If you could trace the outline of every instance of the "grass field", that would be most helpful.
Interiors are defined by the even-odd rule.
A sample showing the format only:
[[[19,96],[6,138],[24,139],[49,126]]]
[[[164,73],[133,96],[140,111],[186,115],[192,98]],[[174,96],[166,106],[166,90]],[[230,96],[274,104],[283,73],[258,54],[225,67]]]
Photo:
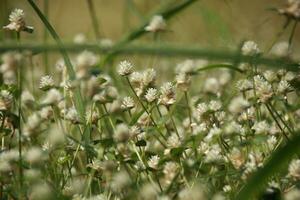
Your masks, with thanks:
[[[249,1],[227,0],[25,0],[0,0],[0,136],[1,140],[0,161],[0,199],[91,199],[107,200],[130,199],[161,200],[197,200],[254,199],[271,200],[275,199],[300,200],[300,96],[299,36],[300,0],[257,0]]]

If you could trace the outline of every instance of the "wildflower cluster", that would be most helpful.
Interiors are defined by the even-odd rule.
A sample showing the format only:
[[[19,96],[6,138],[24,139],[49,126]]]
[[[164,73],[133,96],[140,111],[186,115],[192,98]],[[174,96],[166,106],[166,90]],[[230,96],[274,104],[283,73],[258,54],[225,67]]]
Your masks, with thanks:
[[[210,72],[202,70],[214,63],[210,61],[191,59],[180,61],[172,74],[173,79],[163,80],[158,76],[160,68],[156,67],[143,69],[139,68],[132,62],[125,60],[111,66],[115,72],[97,71],[102,57],[90,51],[85,50],[70,59],[75,71],[75,79],[69,76],[65,62],[61,60],[57,61],[55,71],[41,76],[37,81],[34,77],[24,76],[22,91],[18,90],[17,72],[22,65],[21,59],[29,59],[28,55],[15,52],[9,52],[2,55],[1,64],[0,116],[1,132],[0,172],[1,194],[6,199],[23,197],[19,199],[155,199],[166,200],[177,199],[181,200],[192,199],[233,199],[253,174],[260,169],[276,150],[292,138],[300,129],[300,108],[298,84],[300,80],[299,73],[285,70],[271,70],[250,61],[246,63],[225,63],[229,65],[237,65],[237,72],[226,69],[214,69]],[[287,199],[299,199],[300,160],[295,157],[283,174],[276,174],[269,180],[267,189],[257,198],[263,198],[270,190],[279,191],[279,195]],[[25,25],[23,11],[15,10],[9,18],[11,23],[4,28],[23,32]],[[241,49],[243,56],[257,58],[264,53],[254,41],[246,41]],[[167,26],[161,16],[155,16],[144,30],[152,32],[163,31]],[[270,53],[274,56],[287,58],[291,53],[283,42],[274,46]],[[82,100],[82,105],[78,105],[78,99]],[[293,1],[290,6],[297,3]]]

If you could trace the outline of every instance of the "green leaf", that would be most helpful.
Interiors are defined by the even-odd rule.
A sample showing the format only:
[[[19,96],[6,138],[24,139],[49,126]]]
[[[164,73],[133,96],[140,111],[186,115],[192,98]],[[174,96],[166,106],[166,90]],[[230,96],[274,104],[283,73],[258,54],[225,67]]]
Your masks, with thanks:
[[[99,140],[95,140],[94,139],[93,144],[100,144],[104,147],[106,148],[109,147],[113,146],[114,140],[113,142],[113,138],[106,138],[104,139]]]
[[[177,157],[181,156],[181,155],[185,149],[184,147],[178,147],[176,148],[172,148],[170,152],[170,153],[172,156],[177,158]]]
[[[235,199],[238,200],[242,199],[244,200],[248,200],[256,198],[270,179],[271,177],[287,168],[288,164],[293,157],[300,152],[300,132],[298,131],[293,138],[284,145],[275,151],[267,161],[262,168],[258,169],[249,179],[241,190],[237,195]]]
[[[45,16],[34,2],[33,0],[27,0],[31,6],[35,11],[41,20],[42,21],[52,37],[56,42],[60,52],[63,57],[67,70],[69,77],[71,80],[75,80],[76,78],[76,74],[69,57],[66,50],[65,49],[63,44],[58,35],[54,29]],[[82,96],[81,97],[80,88],[78,87],[76,87],[74,96],[75,98],[75,106],[83,122],[85,111]]]
[[[146,110],[141,110],[140,112],[136,113],[131,117],[131,121],[130,121],[129,125],[132,126],[137,123],[138,119],[142,116],[145,111]]]
[[[197,70],[196,73],[199,72],[209,70],[220,68],[225,68],[229,69],[234,70],[241,73],[243,72],[242,70],[236,67],[235,67],[231,64],[226,64],[223,63],[219,64],[213,64],[202,67]]]

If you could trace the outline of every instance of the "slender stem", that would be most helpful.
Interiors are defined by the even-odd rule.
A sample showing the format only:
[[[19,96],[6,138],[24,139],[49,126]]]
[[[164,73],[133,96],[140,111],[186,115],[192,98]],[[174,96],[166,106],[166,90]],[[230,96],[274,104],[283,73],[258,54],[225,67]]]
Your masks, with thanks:
[[[191,132],[193,132],[192,123],[192,116],[191,109],[189,104],[188,93],[186,90],[184,93],[185,94],[185,98],[188,109],[189,121],[190,128]]]
[[[291,46],[294,36],[294,35],[296,31],[296,29],[298,22],[299,21],[295,20],[294,25],[293,25],[291,33],[289,39],[288,44],[290,45],[288,46],[289,48],[290,51]]]
[[[95,7],[93,1],[94,0],[87,0],[88,7],[91,19],[93,25],[93,29],[96,37],[96,39],[100,39],[99,25],[96,14]]]
[[[138,96],[133,87],[131,83],[130,82],[129,78],[126,75],[126,79],[130,87],[136,98],[150,118],[154,126],[160,135],[166,140],[166,138],[163,134],[159,129],[156,123],[151,114],[147,109],[143,103]],[[167,146],[161,142],[159,138],[159,141],[165,148]],[[160,137],[156,137],[158,138]]]
[[[281,116],[274,107],[273,105],[269,104],[269,105],[271,109],[272,110],[273,110],[276,115],[288,130],[290,133],[291,134],[295,133],[294,132],[288,125],[287,123]]]
[[[18,88],[20,92],[19,91],[18,106],[18,112],[19,122],[18,126],[19,131],[18,138],[18,142],[19,160],[19,171],[20,175],[19,179],[20,185],[20,197],[22,196],[23,190],[23,172],[22,153],[22,119],[21,115],[22,111],[21,104],[22,106],[22,94],[21,96],[22,90],[22,66],[19,66],[18,69],[17,74],[18,72]],[[21,39],[20,36],[20,32],[17,32],[17,40],[19,44]]]
[[[265,104],[272,117],[281,131],[282,131],[282,133],[288,142],[289,140],[289,138],[282,127],[281,126],[279,122],[276,118],[276,117],[272,111],[268,104]]]
[[[44,0],[44,5],[43,9],[45,14],[45,17],[49,18],[49,0]],[[44,55],[45,72],[47,74],[49,74],[49,69],[48,54],[49,53],[45,52]],[[47,28],[45,28],[44,31],[43,36],[43,40],[44,44],[47,44],[48,39],[48,35]]]

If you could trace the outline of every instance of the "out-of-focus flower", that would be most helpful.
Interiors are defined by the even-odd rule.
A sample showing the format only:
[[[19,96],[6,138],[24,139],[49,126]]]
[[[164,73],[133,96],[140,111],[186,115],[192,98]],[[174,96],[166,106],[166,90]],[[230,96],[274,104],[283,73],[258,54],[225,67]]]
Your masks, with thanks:
[[[150,22],[145,28],[145,30],[151,32],[155,32],[164,31],[166,28],[166,23],[163,17],[164,16],[158,15],[154,15],[156,16],[153,16]]]

